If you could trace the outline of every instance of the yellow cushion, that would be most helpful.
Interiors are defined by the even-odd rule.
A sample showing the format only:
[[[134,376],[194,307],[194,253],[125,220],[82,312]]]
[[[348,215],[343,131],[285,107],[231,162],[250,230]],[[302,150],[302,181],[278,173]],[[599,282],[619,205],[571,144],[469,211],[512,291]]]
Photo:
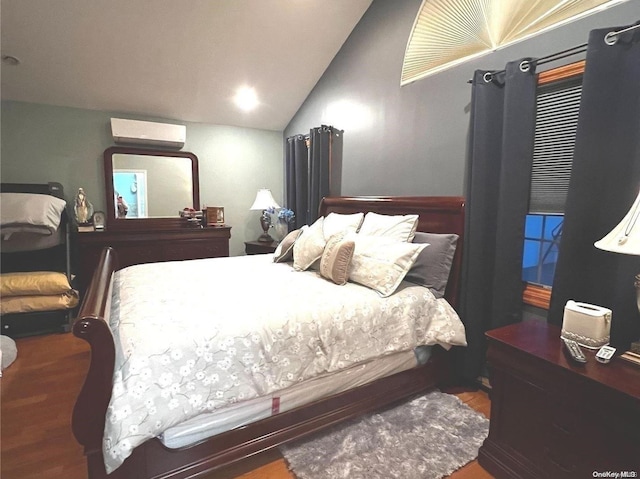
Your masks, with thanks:
[[[22,296],[4,297],[0,298],[0,314],[4,314],[41,311],[60,310],[74,308],[78,303],[78,292],[74,290],[70,290],[65,293],[57,295],[33,296]]]
[[[0,296],[4,297],[10,296],[49,295],[62,294],[72,289],[65,274],[58,272],[18,272],[14,273],[0,274]]]

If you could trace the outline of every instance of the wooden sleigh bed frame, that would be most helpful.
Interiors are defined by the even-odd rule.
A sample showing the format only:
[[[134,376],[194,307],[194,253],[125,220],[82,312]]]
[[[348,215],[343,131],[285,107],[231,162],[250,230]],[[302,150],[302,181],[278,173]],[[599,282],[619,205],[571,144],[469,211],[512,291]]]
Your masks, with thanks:
[[[73,327],[74,334],[91,345],[91,362],[87,376],[73,411],[72,426],[75,437],[84,447],[90,479],[104,478],[117,479],[169,478],[176,479],[198,477],[217,468],[256,454],[348,419],[392,404],[445,383],[450,378],[448,353],[437,346],[430,360],[424,365],[380,379],[365,385],[215,436],[196,445],[180,449],[168,449],[157,439],[152,439],[135,448],[131,456],[111,474],[106,474],[103,461],[102,444],[106,411],[111,397],[115,354],[113,338],[105,319],[112,273],[118,269],[117,252],[111,248],[105,248]],[[455,233],[460,236],[445,296],[449,303],[456,307],[459,293],[464,227],[464,198],[460,197],[341,197],[324,199],[320,207],[320,214],[336,213],[375,212],[381,214],[419,214],[418,231],[438,233]]]

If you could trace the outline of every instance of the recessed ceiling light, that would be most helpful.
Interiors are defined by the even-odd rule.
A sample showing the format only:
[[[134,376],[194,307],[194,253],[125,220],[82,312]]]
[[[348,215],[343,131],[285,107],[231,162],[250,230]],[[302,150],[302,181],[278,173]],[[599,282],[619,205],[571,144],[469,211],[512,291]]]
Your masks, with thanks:
[[[249,111],[255,108],[258,104],[258,100],[257,95],[254,89],[250,87],[243,87],[238,90],[234,98],[234,101],[237,106],[243,110]]]
[[[7,65],[13,66],[17,66],[21,63],[19,59],[17,57],[9,55],[2,55],[2,62]]]

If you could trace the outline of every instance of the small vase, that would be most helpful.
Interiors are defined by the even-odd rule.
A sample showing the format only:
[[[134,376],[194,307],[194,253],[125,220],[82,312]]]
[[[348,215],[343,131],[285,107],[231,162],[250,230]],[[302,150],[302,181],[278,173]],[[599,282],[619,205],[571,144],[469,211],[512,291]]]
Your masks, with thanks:
[[[288,223],[282,219],[278,219],[275,224],[274,226],[275,236],[277,241],[281,241],[288,233]]]

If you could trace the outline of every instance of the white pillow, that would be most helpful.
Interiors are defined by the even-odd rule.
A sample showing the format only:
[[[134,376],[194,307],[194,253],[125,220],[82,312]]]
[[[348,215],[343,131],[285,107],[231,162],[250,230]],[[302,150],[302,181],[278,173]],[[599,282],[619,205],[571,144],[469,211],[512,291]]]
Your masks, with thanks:
[[[383,215],[371,212],[367,212],[361,227],[358,233],[363,235],[376,236],[382,236],[404,242],[411,242],[414,238],[418,223],[418,215]]]
[[[328,241],[333,235],[341,233],[346,234],[357,232],[361,225],[364,217],[364,213],[344,214],[332,213],[331,213],[325,217],[323,225],[323,231],[325,239]]]
[[[294,269],[301,271],[307,270],[311,265],[321,258],[326,242],[323,232],[323,227],[324,217],[320,217],[309,227],[302,232],[295,242],[293,248],[293,265]]]
[[[54,233],[58,228],[60,224],[62,211],[65,209],[66,204],[65,200],[49,195],[25,193],[12,193],[2,192],[0,195],[0,203],[2,207],[0,214],[1,218],[1,224],[6,226],[18,224],[26,224],[40,226],[50,229],[48,234]]]
[[[411,268],[421,251],[429,245],[425,244],[408,243],[403,241],[396,241],[387,237],[363,235],[359,233],[345,236],[344,240],[350,240],[355,242],[355,248],[349,272],[350,280],[376,290],[383,298],[393,294],[407,273]]]

